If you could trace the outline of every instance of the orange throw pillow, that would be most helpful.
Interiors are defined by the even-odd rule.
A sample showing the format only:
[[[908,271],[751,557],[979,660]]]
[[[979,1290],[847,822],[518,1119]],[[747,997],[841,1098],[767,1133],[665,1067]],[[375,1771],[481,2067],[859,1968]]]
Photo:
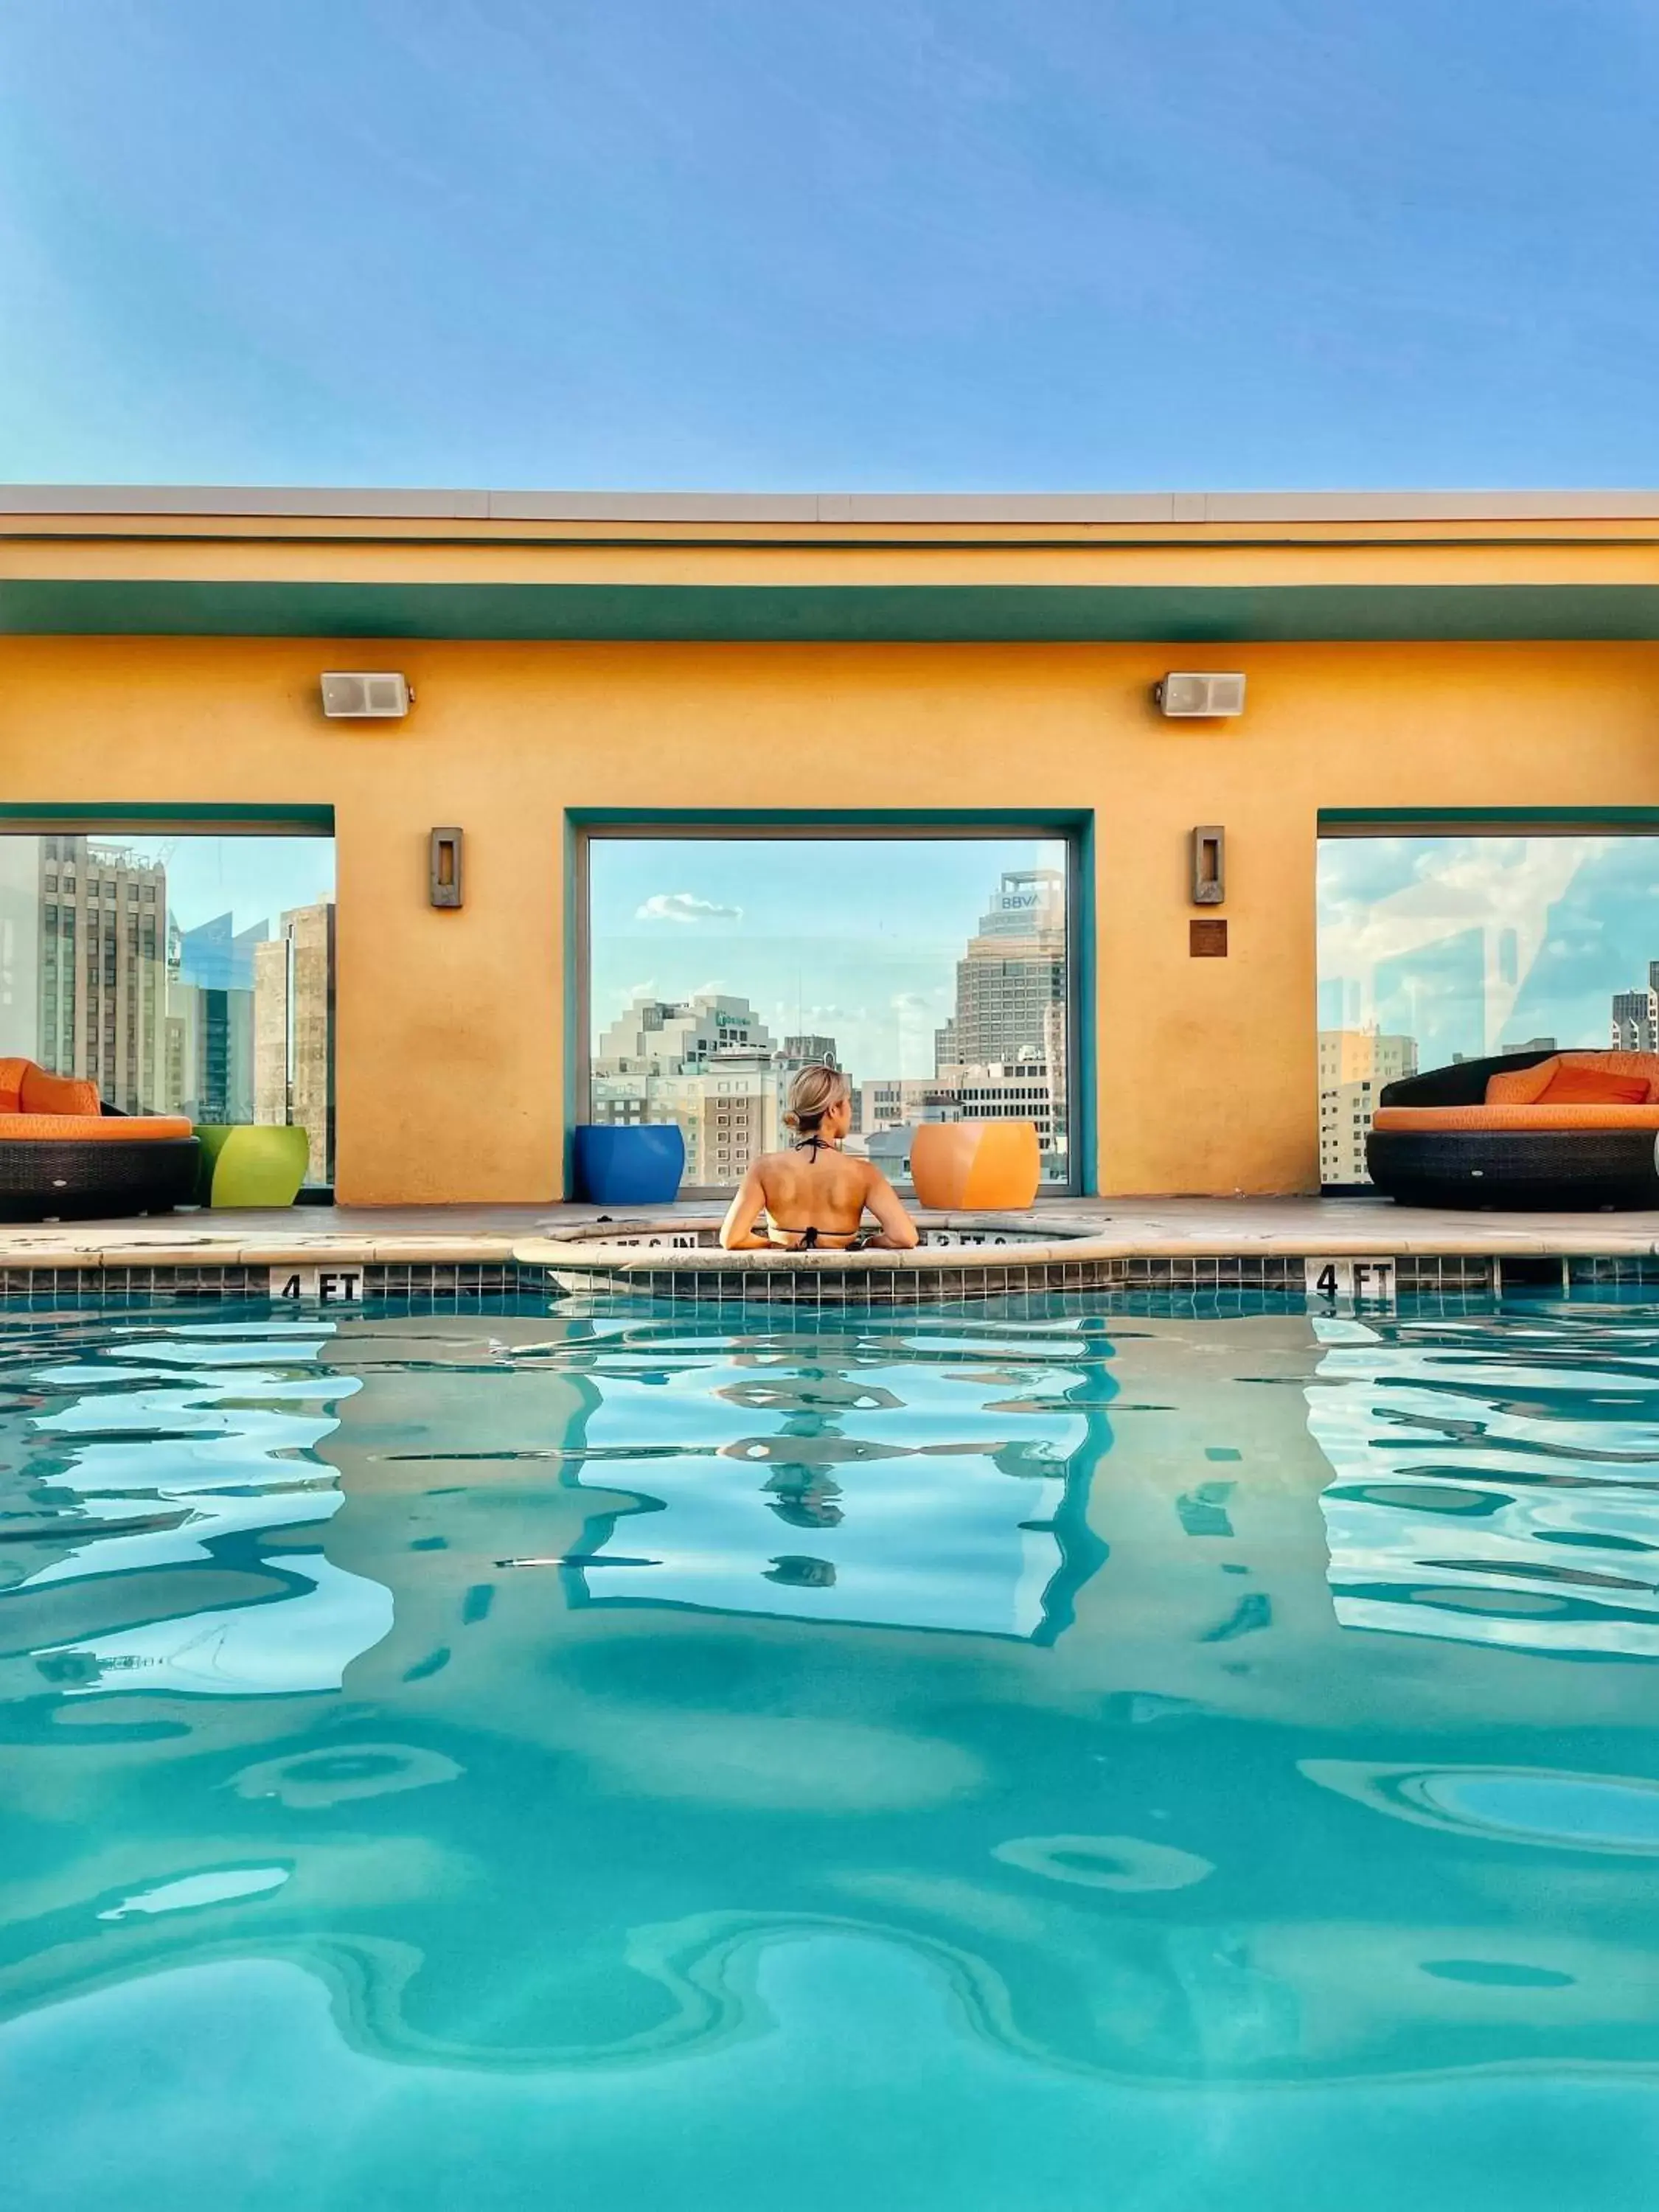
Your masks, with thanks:
[[[1536,1103],[1549,1105],[1603,1103],[1609,1104],[1647,1103],[1649,1085],[1644,1078],[1621,1075],[1592,1066],[1564,1065],[1557,1070]]]

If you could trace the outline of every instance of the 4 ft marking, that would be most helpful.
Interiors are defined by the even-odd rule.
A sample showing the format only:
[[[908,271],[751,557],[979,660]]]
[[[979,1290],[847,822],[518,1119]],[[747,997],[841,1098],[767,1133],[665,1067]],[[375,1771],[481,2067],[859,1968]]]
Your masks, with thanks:
[[[270,1271],[270,1296],[274,1299],[289,1303],[313,1301],[321,1304],[359,1304],[363,1299],[363,1273],[361,1268],[345,1267],[329,1269],[314,1267],[273,1267]]]
[[[1329,1304],[1343,1301],[1392,1310],[1395,1303],[1395,1261],[1391,1258],[1380,1257],[1366,1259],[1308,1259],[1305,1265],[1308,1297]]]

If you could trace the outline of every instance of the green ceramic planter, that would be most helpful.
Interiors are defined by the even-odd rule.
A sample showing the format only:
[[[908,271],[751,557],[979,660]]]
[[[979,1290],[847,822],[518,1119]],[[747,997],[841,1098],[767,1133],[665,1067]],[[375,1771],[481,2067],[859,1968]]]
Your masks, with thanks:
[[[197,1203],[215,1208],[270,1208],[292,1206],[305,1179],[308,1159],[308,1136],[302,1127],[280,1125],[197,1125],[196,1134],[201,1144]]]

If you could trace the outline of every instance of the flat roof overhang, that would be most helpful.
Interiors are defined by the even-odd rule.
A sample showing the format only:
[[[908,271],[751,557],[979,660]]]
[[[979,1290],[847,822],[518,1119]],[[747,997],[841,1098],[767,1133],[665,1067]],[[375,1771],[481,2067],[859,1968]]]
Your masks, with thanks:
[[[478,641],[920,643],[1156,642],[1212,646],[1259,642],[1443,641],[1659,641],[1659,583],[1346,585],[695,584],[658,582],[451,582],[21,576],[0,579],[0,634],[44,636],[187,636]]]
[[[854,643],[1142,643],[1217,647],[1293,641],[1659,641],[1659,493],[1625,492],[1034,495],[750,495],[455,492],[0,486],[0,635],[399,640]]]

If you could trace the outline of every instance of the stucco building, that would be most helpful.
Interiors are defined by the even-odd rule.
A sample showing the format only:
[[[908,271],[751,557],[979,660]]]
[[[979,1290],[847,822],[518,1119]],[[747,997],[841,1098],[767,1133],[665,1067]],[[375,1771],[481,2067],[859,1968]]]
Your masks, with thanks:
[[[228,825],[331,835],[337,862],[334,1011],[337,1192],[346,1201],[550,1200],[564,1189],[568,1129],[588,1111],[581,890],[587,842],[599,836],[767,824],[965,835],[995,826],[1064,841],[1073,929],[1066,980],[1069,1156],[1080,1187],[1112,1193],[1311,1190],[1320,1179],[1314,870],[1319,839],[1431,825],[1659,828],[1659,580],[1652,544],[1659,495],[1568,494],[906,498],[11,489],[0,495],[0,811],[9,829],[103,840]],[[414,691],[407,716],[381,722],[325,718],[319,678],[335,671],[398,671]],[[1243,676],[1242,714],[1179,720],[1159,710],[1155,688],[1181,671]],[[449,825],[465,836],[463,903],[432,902],[430,833]],[[1200,824],[1224,833],[1223,901],[1195,907],[1191,839]],[[802,759],[835,763],[809,787]]]

